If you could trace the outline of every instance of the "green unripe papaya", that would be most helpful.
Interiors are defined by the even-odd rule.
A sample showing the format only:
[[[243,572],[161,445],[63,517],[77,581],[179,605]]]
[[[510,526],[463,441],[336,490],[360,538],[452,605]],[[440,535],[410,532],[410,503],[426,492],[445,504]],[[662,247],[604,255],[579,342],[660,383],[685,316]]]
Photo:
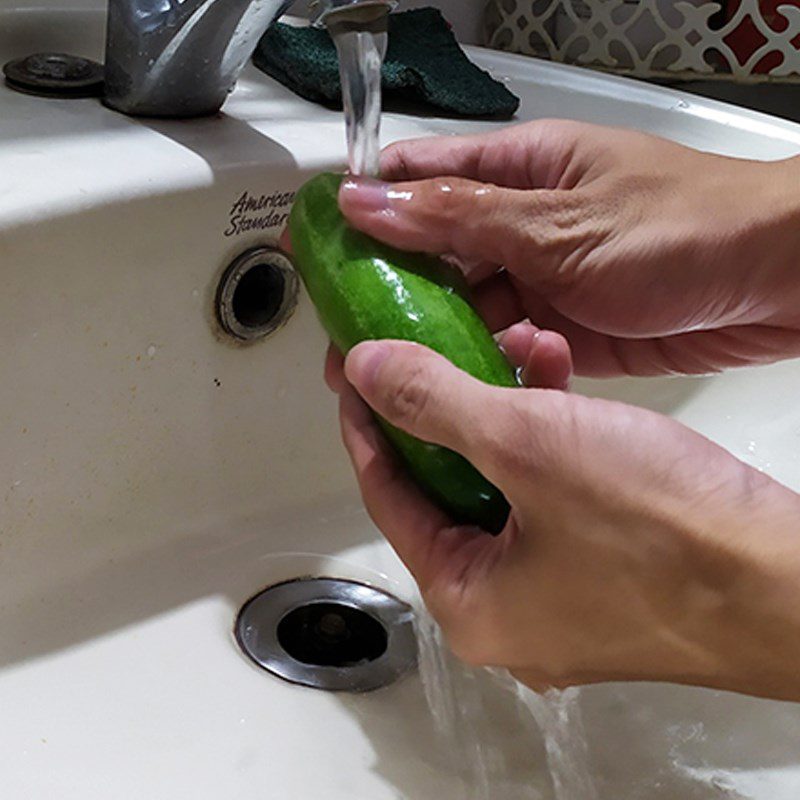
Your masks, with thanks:
[[[300,188],[290,217],[289,228],[295,264],[326,331],[343,354],[364,340],[396,339],[416,342],[431,348],[474,377],[494,386],[518,387],[517,376],[487,328],[469,302],[466,284],[459,270],[439,259],[425,254],[402,252],[379,242],[350,227],[338,207],[338,196],[342,175],[321,174]],[[477,525],[491,533],[499,533],[507,520],[509,507],[504,495],[460,455],[448,449],[418,440],[379,418],[378,422],[420,488],[457,523]]]

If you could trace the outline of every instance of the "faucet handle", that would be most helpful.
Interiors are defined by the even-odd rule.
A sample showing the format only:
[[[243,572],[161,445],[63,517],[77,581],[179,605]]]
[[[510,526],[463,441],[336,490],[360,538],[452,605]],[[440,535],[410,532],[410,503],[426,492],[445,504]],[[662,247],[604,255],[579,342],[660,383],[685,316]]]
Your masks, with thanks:
[[[290,5],[291,0],[108,0],[104,102],[112,108],[130,115],[164,117],[192,117],[213,114],[221,107],[264,32]]]

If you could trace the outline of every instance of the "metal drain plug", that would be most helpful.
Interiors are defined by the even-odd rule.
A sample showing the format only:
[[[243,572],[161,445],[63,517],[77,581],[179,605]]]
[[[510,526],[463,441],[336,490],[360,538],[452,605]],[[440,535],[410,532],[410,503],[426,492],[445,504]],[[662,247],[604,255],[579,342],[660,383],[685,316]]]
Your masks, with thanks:
[[[386,592],[352,581],[322,578],[289,581],[267,589],[246,603],[239,614],[236,625],[236,638],[246,655],[262,668],[291,683],[331,691],[367,692],[390,684],[415,667],[417,660],[417,647],[413,624],[413,611],[409,606]]]
[[[62,53],[37,53],[7,62],[3,67],[7,85],[14,90],[33,95],[56,98],[75,98],[99,96],[102,92],[104,75],[103,65],[89,59]]]

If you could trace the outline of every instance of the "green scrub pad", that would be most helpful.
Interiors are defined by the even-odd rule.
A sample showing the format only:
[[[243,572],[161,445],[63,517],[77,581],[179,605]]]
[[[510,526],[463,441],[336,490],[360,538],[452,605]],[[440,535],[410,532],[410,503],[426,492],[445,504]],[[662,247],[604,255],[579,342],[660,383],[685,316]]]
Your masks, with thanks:
[[[389,22],[389,44],[382,75],[384,95],[388,102],[395,98],[454,116],[485,116],[510,119],[519,107],[519,99],[502,84],[471,62],[457,42],[447,23],[437,9],[422,8],[391,15]],[[335,108],[342,107],[341,87],[336,49],[326,30],[310,27],[299,28],[277,22],[262,37],[252,59],[256,66],[304,98]]]

